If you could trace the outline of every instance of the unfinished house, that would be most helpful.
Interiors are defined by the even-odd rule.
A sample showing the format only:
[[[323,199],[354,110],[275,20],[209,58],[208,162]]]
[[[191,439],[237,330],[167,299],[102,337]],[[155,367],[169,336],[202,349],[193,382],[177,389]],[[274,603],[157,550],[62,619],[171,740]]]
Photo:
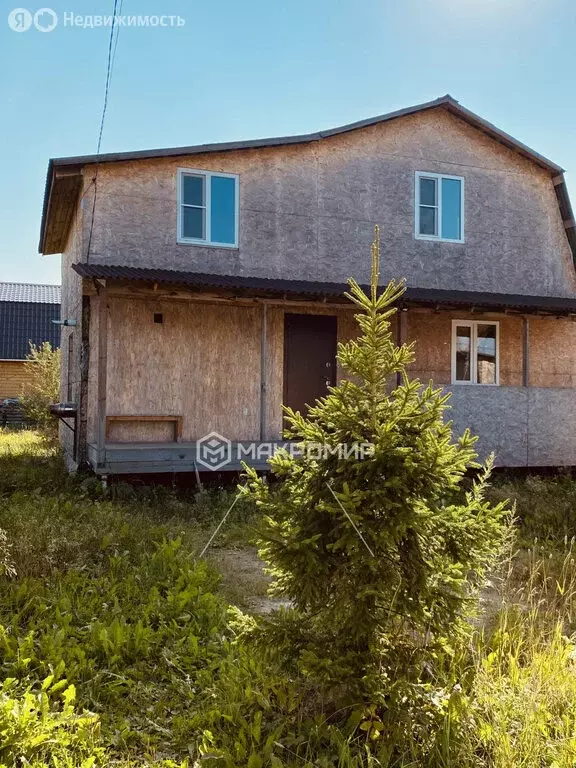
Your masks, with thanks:
[[[270,445],[282,440],[282,404],[302,410],[337,381],[336,344],[357,334],[353,308],[343,296],[349,276],[368,284],[374,224],[381,225],[382,281],[405,278],[408,287],[395,322],[397,342],[416,341],[416,360],[411,374],[450,389],[455,430],[469,428],[480,436],[479,453],[495,452],[500,467],[576,466],[576,269],[576,229],[562,169],[448,97],[320,133],[281,138],[57,159],[49,162],[40,246],[42,254],[62,254],[62,318],[72,324],[63,328],[62,400],[73,401],[68,411],[76,424],[76,450],[69,430],[61,430],[70,465],[86,462],[100,475],[239,468],[242,458],[263,467]]]

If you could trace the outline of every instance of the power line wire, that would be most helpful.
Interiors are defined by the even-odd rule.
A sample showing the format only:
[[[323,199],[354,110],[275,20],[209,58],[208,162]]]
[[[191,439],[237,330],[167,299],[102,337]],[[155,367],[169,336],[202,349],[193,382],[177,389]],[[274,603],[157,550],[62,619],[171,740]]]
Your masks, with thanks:
[[[117,13],[121,10],[123,4],[123,0],[114,0],[112,23],[108,47],[107,63],[104,98],[97,145],[97,158],[94,175],[92,181],[94,188],[94,193],[92,206],[90,228],[87,249],[86,263],[89,263],[95,215],[98,188],[97,184],[99,168],[99,158],[106,115],[107,111],[110,86],[119,33],[119,29],[116,26]]]

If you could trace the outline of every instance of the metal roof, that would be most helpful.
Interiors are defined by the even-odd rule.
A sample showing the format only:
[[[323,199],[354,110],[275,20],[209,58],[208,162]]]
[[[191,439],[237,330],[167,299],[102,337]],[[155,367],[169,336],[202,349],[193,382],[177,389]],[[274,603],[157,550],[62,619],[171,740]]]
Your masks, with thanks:
[[[576,258],[576,225],[565,181],[563,168],[461,105],[449,94],[434,100],[328,130],[301,135],[232,142],[206,144],[181,147],[68,157],[51,159],[48,166],[40,236],[39,251],[44,254],[47,222],[49,214],[51,192],[57,170],[79,173],[84,165],[218,152],[255,149],[320,141],[334,136],[440,107],[445,109],[510,149],[522,155],[551,173],[554,178],[556,194],[575,262]]]
[[[270,297],[307,300],[343,299],[350,286],[344,283],[304,281],[186,272],[164,269],[151,269],[130,267],[118,265],[105,265],[80,263],[71,266],[81,277],[88,278],[181,286],[198,291],[212,290],[229,293],[239,296]],[[513,310],[523,312],[539,312],[559,315],[576,314],[576,298],[555,297],[421,288],[408,286],[401,302],[408,305],[476,308],[496,311]]]
[[[61,299],[60,292],[60,286],[54,285],[22,283],[4,282],[0,282],[0,302],[26,302],[46,304],[60,304]]]
[[[30,351],[30,342],[39,345],[48,340],[54,349],[60,346],[60,327],[51,322],[60,318],[60,303],[48,303],[2,300],[0,304],[0,360],[24,360]]]

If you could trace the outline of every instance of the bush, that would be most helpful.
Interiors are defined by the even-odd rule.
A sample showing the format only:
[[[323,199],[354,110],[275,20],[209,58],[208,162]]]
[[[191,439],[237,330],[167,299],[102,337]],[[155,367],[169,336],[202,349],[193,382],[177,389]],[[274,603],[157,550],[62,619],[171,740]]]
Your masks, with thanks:
[[[26,368],[30,377],[30,381],[21,396],[22,409],[27,419],[39,429],[53,437],[57,432],[57,420],[49,412],[49,406],[59,400],[60,382],[60,370],[61,358],[59,349],[53,349],[48,341],[38,346],[30,343],[30,352],[27,357]]]

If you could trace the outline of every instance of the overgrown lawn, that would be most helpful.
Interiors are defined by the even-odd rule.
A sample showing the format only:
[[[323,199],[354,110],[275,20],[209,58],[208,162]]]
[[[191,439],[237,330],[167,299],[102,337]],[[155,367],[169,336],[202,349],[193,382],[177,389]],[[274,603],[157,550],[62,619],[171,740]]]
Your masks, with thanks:
[[[349,712],[328,712],[310,683],[269,654],[256,649],[247,638],[253,620],[228,603],[249,606],[251,597],[261,597],[262,582],[247,564],[244,582],[240,566],[255,532],[254,510],[238,504],[213,546],[239,549],[240,556],[200,557],[200,553],[234,497],[235,489],[183,494],[164,489],[117,486],[105,493],[95,480],[67,476],[57,451],[33,432],[0,434],[0,765],[60,768],[149,765],[230,768],[430,766],[434,768],[570,768],[576,764],[576,571],[572,538],[576,533],[576,482],[570,478],[493,479],[492,496],[517,500],[518,535],[484,595],[483,610],[469,639],[458,648],[448,649],[425,680],[413,719],[383,733],[363,703]]]

